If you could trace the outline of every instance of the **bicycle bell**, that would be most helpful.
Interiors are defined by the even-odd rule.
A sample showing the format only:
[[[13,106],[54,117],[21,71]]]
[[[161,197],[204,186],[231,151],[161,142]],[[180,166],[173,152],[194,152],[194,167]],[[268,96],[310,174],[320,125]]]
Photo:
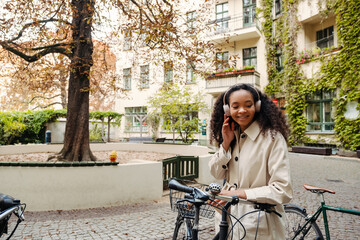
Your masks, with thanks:
[[[218,195],[221,191],[221,186],[219,184],[215,183],[211,183],[209,186],[209,188],[210,192],[214,195]]]

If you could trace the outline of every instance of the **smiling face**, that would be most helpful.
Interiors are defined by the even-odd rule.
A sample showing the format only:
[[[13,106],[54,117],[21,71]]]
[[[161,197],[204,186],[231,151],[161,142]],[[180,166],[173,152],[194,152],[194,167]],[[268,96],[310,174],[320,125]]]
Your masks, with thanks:
[[[230,113],[233,120],[240,125],[240,128],[242,132],[248,127],[249,127],[254,120],[255,112],[255,107],[254,100],[252,95],[249,91],[242,89],[232,92],[229,98]]]

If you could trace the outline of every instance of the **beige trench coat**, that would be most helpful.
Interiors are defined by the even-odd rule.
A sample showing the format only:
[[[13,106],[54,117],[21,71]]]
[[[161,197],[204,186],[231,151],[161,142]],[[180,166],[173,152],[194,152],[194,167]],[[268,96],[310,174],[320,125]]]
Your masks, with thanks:
[[[292,188],[291,184],[288,154],[286,141],[280,133],[276,134],[273,140],[269,131],[264,135],[260,132],[260,128],[256,120],[241,134],[235,131],[236,143],[233,150],[229,149],[227,152],[221,147],[214,155],[209,163],[211,174],[217,179],[227,179],[224,189],[228,190],[236,188],[241,188],[245,190],[248,200],[251,200],[264,203],[276,204],[275,210],[283,215],[283,209],[282,204],[290,201],[292,197]],[[272,214],[261,212],[257,239],[276,240],[285,239],[284,226],[285,219],[280,217],[273,213]],[[249,214],[241,220],[246,229],[246,239],[254,239],[258,216],[257,214]],[[231,213],[236,216],[239,217],[250,211],[255,210],[252,206],[241,204],[231,207]],[[243,230],[236,223],[233,239],[240,239],[244,234]],[[220,214],[218,214],[216,224],[217,229],[221,218]]]

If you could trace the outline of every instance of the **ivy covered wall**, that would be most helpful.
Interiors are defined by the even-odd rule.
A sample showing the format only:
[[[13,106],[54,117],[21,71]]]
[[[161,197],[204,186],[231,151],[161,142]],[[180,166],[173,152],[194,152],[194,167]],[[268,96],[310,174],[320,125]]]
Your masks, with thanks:
[[[336,91],[336,96],[332,103],[336,109],[334,117],[335,121],[334,131],[339,147],[354,150],[360,146],[360,118],[349,120],[345,118],[346,107],[349,102],[359,102],[360,96],[360,4],[355,0],[317,0],[320,14],[323,20],[335,13],[336,19],[338,42],[340,49],[336,54],[327,54],[315,59],[321,62],[319,73],[309,78],[304,75],[300,65],[305,62],[297,60],[298,52],[297,39],[301,24],[297,18],[300,0],[282,0],[282,13],[274,18],[274,0],[261,0],[257,12],[262,20],[262,30],[266,44],[267,71],[269,83],[266,90],[268,94],[277,97],[281,96],[286,98],[286,109],[291,129],[290,145],[297,145],[312,141],[305,134],[308,119],[304,115],[307,105],[306,96],[317,91]],[[276,67],[276,59],[277,49],[280,49],[284,60],[283,69],[279,72]]]

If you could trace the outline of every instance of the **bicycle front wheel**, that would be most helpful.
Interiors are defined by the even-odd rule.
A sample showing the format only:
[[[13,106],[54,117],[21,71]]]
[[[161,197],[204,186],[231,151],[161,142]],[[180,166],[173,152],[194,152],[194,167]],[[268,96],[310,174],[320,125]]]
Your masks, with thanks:
[[[173,236],[173,240],[193,240],[192,235],[193,219],[181,217],[178,217],[177,221],[176,222]]]
[[[284,207],[286,219],[286,240],[297,239],[299,239],[304,240],[302,239],[320,240],[324,239],[322,234],[316,222],[309,223],[305,229],[303,229],[300,233],[300,230],[307,220],[307,215],[306,210],[298,206],[290,204],[285,204]]]

